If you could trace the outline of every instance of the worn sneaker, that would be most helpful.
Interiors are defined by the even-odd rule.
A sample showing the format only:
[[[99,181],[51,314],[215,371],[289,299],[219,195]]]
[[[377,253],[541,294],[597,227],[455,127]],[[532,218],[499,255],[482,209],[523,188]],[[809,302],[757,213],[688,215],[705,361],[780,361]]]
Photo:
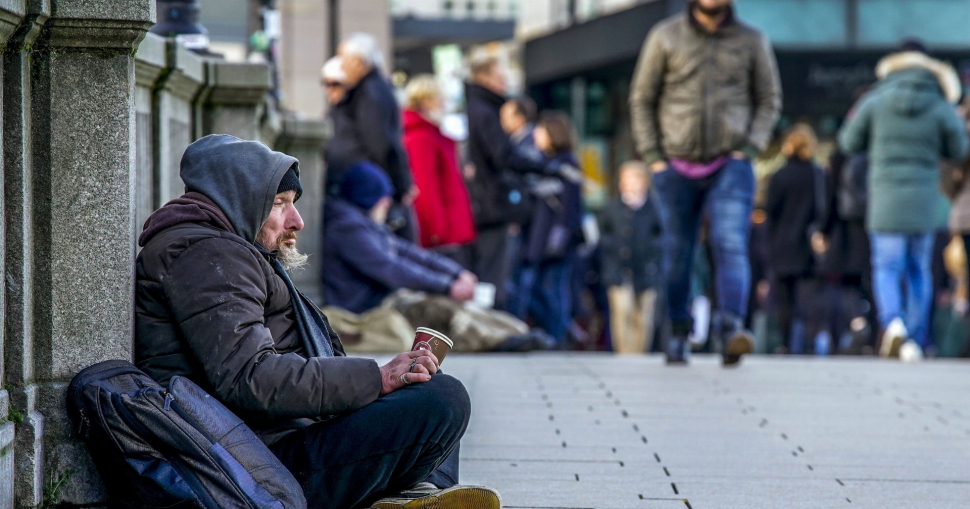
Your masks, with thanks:
[[[904,323],[901,318],[894,318],[887,327],[883,335],[880,347],[880,356],[888,358],[895,358],[899,357],[900,346],[908,340],[908,331]]]
[[[924,353],[922,347],[916,342],[912,340],[908,340],[899,347],[899,357],[902,362],[921,362],[924,358]]]
[[[684,337],[677,337],[671,336],[668,340],[665,348],[666,358],[666,364],[671,365],[684,365],[688,364],[691,348],[689,341]]]
[[[404,491],[397,495],[379,500],[371,505],[372,509],[502,509],[501,497],[497,491],[483,486],[472,486],[458,485],[444,489],[440,489],[430,483],[424,482],[412,488]]]

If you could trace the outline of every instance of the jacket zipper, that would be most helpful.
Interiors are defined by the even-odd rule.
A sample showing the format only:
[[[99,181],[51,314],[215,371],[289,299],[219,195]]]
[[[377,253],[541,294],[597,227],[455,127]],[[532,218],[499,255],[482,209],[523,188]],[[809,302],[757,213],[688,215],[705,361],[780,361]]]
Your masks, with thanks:
[[[710,98],[712,76],[717,73],[716,65],[716,61],[714,57],[716,45],[715,37],[708,33],[704,36],[708,39],[708,68],[705,77],[705,87],[704,92],[701,133],[701,144],[700,149],[702,162],[706,162],[709,158],[708,149],[708,144],[711,133]]]

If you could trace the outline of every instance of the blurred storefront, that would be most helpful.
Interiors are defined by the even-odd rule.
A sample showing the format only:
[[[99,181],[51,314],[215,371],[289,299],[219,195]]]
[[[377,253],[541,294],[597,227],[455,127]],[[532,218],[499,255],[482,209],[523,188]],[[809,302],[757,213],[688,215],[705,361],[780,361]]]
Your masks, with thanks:
[[[969,83],[970,69],[970,0],[738,0],[736,6],[739,18],[765,31],[775,47],[784,89],[784,110],[779,129],[798,119],[812,122],[823,137],[833,136],[860,88],[875,81],[874,69],[879,59],[909,37],[923,40],[935,57],[951,61]],[[616,168],[621,162],[635,157],[630,131],[628,100],[629,87],[638,54],[649,30],[659,21],[686,8],[686,0],[652,0],[554,29],[524,42],[524,65],[528,90],[543,109],[560,109],[570,112],[580,133],[586,158],[598,168]]]

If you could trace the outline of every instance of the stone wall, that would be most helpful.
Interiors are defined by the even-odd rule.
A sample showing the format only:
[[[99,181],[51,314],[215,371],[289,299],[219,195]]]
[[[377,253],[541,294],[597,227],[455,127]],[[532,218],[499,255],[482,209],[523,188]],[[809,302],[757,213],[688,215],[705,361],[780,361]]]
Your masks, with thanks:
[[[91,364],[111,358],[132,358],[135,240],[147,215],[183,191],[177,165],[187,144],[205,134],[223,132],[285,148],[300,159],[306,193],[299,203],[308,218],[305,250],[313,254],[318,249],[323,190],[322,150],[325,140],[321,122],[289,118],[268,101],[269,71],[265,66],[207,61],[169,40],[146,33],[155,20],[155,0],[0,0],[0,124],[0,180],[4,189],[0,197],[0,269],[3,273],[0,312],[4,325],[0,335],[0,379],[0,508],[71,507],[98,507],[107,499],[84,445],[73,439],[64,396],[66,385],[77,371]],[[299,279],[308,294],[319,295],[319,271]]]

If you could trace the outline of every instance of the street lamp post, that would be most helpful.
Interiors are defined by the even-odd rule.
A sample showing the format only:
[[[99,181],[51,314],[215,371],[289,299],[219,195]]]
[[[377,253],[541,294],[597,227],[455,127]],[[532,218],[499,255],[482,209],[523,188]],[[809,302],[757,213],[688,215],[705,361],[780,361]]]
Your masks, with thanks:
[[[151,28],[150,32],[166,37],[174,37],[188,49],[198,52],[205,52],[209,44],[208,32],[199,22],[199,15],[200,11],[199,0],[156,0],[158,23]]]

